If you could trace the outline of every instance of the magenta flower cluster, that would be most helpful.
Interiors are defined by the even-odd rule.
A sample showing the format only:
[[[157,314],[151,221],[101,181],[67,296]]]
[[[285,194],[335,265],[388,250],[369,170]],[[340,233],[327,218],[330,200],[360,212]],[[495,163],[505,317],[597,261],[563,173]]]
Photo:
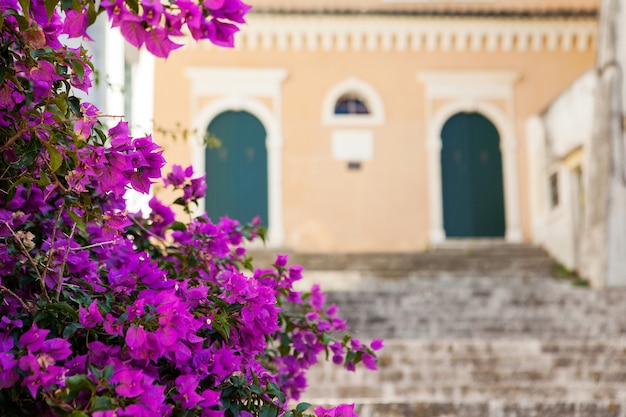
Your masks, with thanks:
[[[206,0],[200,3],[190,0],[178,0],[173,2],[163,3],[159,0],[142,0],[139,4],[120,0],[103,0],[101,6],[106,10],[113,27],[119,27],[124,38],[131,44],[138,48],[145,45],[146,49],[156,56],[161,57],[167,57],[171,51],[183,46],[171,40],[185,35],[183,31],[185,27],[195,40],[207,39],[218,46],[229,47],[234,46],[234,35],[239,29],[234,23],[245,23],[244,16],[251,7],[238,0]],[[132,10],[133,6],[138,10]]]
[[[129,42],[162,57],[178,46],[171,39],[187,31],[196,39],[207,38],[218,45],[232,46],[235,23],[242,23],[249,7],[238,0],[109,1],[81,0],[0,0],[0,295],[0,416],[225,416],[301,417],[310,411],[319,416],[353,417],[353,404],[326,409],[303,403],[290,410],[289,399],[298,399],[306,386],[306,372],[324,353],[331,361],[352,371],[359,364],[376,369],[375,352],[383,347],[379,339],[366,344],[349,336],[335,305],[326,306],[325,296],[317,285],[308,292],[297,292],[292,285],[302,278],[302,267],[288,264],[287,255],[278,255],[272,266],[255,269],[244,242],[265,236],[258,217],[247,224],[225,217],[214,223],[206,216],[179,221],[204,196],[206,184],[188,168],[175,165],[162,181],[178,195],[172,206],[152,197],[149,216],[128,212],[123,196],[129,188],[147,194],[154,182],[161,180],[164,161],[161,149],[148,137],[132,138],[127,123],[120,120],[105,129],[99,109],[75,96],[76,88],[88,92],[91,82],[92,65],[84,49],[63,46],[62,37],[88,37],[86,30],[99,13],[106,13]]]

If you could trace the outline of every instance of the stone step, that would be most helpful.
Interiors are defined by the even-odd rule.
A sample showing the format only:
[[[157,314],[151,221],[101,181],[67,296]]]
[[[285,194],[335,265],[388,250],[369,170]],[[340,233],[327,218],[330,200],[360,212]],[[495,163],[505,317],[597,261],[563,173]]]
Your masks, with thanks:
[[[303,400],[315,403],[328,401],[360,403],[360,416],[460,416],[464,417],[541,416],[626,416],[626,289],[599,291],[573,286],[570,281],[556,279],[556,266],[544,251],[530,246],[486,243],[470,248],[463,242],[420,254],[293,254],[290,261],[305,266],[305,278],[297,284],[301,290],[317,282],[328,295],[327,304],[336,303],[351,329],[351,333],[363,340],[385,338],[386,348],[379,354],[379,372],[360,370],[350,373],[324,362],[310,371],[309,378],[310,387]]]
[[[383,290],[384,284],[378,282],[378,288],[363,290],[359,289],[331,291],[326,302],[338,304],[341,315],[346,318],[352,331],[360,337],[369,338],[443,339],[448,338],[488,338],[527,337],[549,339],[618,337],[626,334],[626,289],[613,289],[609,291],[593,291],[587,288],[574,287],[570,283],[547,278],[532,280],[517,277],[504,279],[492,278],[464,278],[455,280],[441,279],[422,280],[419,285],[407,281],[404,286],[400,283],[389,285]]]
[[[580,340],[500,340],[496,341],[472,340],[425,341],[405,340],[389,340],[379,355],[379,371],[373,372],[362,369],[347,374],[341,367],[328,363],[320,363],[310,370],[306,401],[317,402],[331,398],[353,399],[357,402],[388,401],[449,401],[458,402],[499,400],[514,401],[548,401],[556,399],[569,402],[626,401],[626,338],[591,342]]]
[[[407,416],[426,417],[623,417],[626,413],[626,404],[610,402],[584,402],[578,401],[570,402],[554,399],[553,401],[539,402],[507,402],[497,401],[475,402],[436,402],[432,401],[426,402],[413,401],[400,403],[376,403],[356,404],[355,411],[362,417],[403,417]]]
[[[523,244],[510,244],[501,242],[475,246],[447,246],[428,251],[416,253],[334,253],[330,254],[302,253],[288,253],[290,262],[302,265],[306,271],[361,271],[378,276],[406,276],[411,274],[422,277],[448,275],[450,276],[465,275],[470,271],[474,276],[531,276],[535,275],[550,276],[554,274],[556,265],[546,252],[539,248]],[[252,250],[250,254],[257,263],[266,266],[275,261],[275,252],[271,251]]]

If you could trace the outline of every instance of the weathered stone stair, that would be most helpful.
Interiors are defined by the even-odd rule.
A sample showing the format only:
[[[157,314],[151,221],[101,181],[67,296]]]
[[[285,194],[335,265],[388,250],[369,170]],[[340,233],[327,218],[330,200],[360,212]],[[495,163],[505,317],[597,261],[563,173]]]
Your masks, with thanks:
[[[626,289],[601,291],[576,287],[569,281],[556,279],[554,262],[541,250],[530,246],[471,242],[417,254],[345,254],[337,255],[293,254],[289,259],[306,267],[304,287],[318,281],[329,294],[328,302],[336,302],[355,335],[362,339],[386,338],[386,347],[380,353],[379,372],[358,371],[350,374],[330,364],[321,364],[309,373],[310,387],[303,400],[318,403],[356,402],[360,417],[380,416],[461,417],[626,416]]]

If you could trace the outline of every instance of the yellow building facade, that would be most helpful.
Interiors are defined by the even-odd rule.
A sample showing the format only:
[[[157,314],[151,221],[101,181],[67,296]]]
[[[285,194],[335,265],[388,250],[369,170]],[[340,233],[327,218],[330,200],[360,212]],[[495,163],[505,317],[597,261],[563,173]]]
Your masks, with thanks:
[[[323,0],[257,0],[232,50],[190,43],[156,66],[154,121],[158,129],[175,130],[182,125],[195,131],[187,140],[172,141],[168,135],[156,136],[169,162],[193,166],[196,173],[210,173],[208,194],[199,211],[207,209],[212,217],[236,213],[246,222],[252,216],[235,208],[243,206],[264,217],[270,245],[303,252],[388,252],[419,251],[456,238],[498,238],[511,242],[532,241],[532,228],[526,120],[541,110],[594,64],[598,0],[493,1],[473,2],[397,1],[342,1],[340,6]],[[207,150],[203,140],[208,128],[222,145]],[[240,142],[237,135],[249,135],[249,142]]]

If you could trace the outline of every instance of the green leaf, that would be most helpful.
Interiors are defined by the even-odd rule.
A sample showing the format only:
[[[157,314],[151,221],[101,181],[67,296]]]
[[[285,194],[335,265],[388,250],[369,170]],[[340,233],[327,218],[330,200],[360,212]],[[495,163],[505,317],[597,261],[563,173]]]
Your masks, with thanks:
[[[68,102],[70,107],[72,111],[76,116],[81,117],[82,113],[80,109],[80,101],[76,96],[72,96],[68,98]]]
[[[311,408],[311,404],[306,402],[300,402],[296,407],[296,411],[301,413],[302,412],[306,411],[307,409]]]
[[[51,183],[50,179],[45,171],[40,171],[39,175],[40,177],[36,182],[41,188],[45,187]]]
[[[84,327],[79,323],[73,323],[67,326],[64,328],[62,335],[64,339],[68,339],[72,337],[78,329],[80,329]]]
[[[278,413],[278,408],[274,405],[270,403],[265,403],[261,409],[260,414],[259,412],[259,417],[277,417]]]
[[[48,20],[50,20],[59,1],[60,0],[46,0],[44,1],[46,10],[48,16]]]
[[[79,393],[80,391],[84,391],[88,390],[95,394],[96,388],[92,380],[86,375],[82,374],[78,374],[66,378],[66,386],[70,391],[72,393]]]
[[[9,70],[6,66],[0,66],[0,83],[3,83]],[[4,20],[4,18],[1,14],[0,16],[0,29],[2,28]]]
[[[170,229],[177,231],[185,231],[186,229],[186,227],[184,223],[177,221],[170,226]]]
[[[103,370],[103,379],[107,381],[109,381],[111,378],[113,374],[113,369],[114,371],[113,365],[107,365]]]
[[[50,303],[45,305],[43,309],[50,310],[55,310],[60,312],[64,312],[69,314],[73,317],[77,319],[78,318],[78,314],[76,310],[68,304],[64,302],[59,302],[55,303]]]
[[[85,224],[85,222],[83,218],[77,214],[72,210],[67,211],[72,221],[74,221],[81,230],[84,230]]]
[[[355,360],[356,356],[356,353],[353,351],[349,351],[346,356],[345,361],[346,364],[350,362]]]
[[[24,17],[29,15],[30,4],[32,2],[29,0],[19,0],[19,3],[22,8]]]
[[[60,167],[62,165],[63,159],[62,155],[61,154],[55,147],[50,144],[46,143],[44,143],[44,144],[48,151],[50,158],[50,166],[52,170],[52,172],[56,172]]]
[[[135,13],[133,14],[140,14],[138,13],[139,9],[139,4],[137,0],[127,0],[126,2],[131,11]]]
[[[21,32],[25,32],[29,27],[30,25],[29,20],[25,17],[21,15],[16,15],[15,18],[17,20],[18,26]]]
[[[81,80],[84,76],[84,67],[80,62],[76,61],[72,60],[74,61],[71,61],[72,68],[73,70],[76,74]]]
[[[90,417],[84,412],[79,410],[75,410],[68,416],[71,417]]]
[[[66,93],[62,93],[55,97],[54,102],[59,109],[61,113],[62,114],[66,115],[68,110],[67,95]]]
[[[111,410],[115,408],[115,405],[111,399],[112,398],[101,396],[95,396],[92,400],[92,406],[90,411],[98,411]]]
[[[98,15],[99,14],[95,7],[95,3],[94,2],[90,2],[87,12],[88,21],[89,25],[91,25],[95,22]],[[103,7],[102,10],[104,10]]]

